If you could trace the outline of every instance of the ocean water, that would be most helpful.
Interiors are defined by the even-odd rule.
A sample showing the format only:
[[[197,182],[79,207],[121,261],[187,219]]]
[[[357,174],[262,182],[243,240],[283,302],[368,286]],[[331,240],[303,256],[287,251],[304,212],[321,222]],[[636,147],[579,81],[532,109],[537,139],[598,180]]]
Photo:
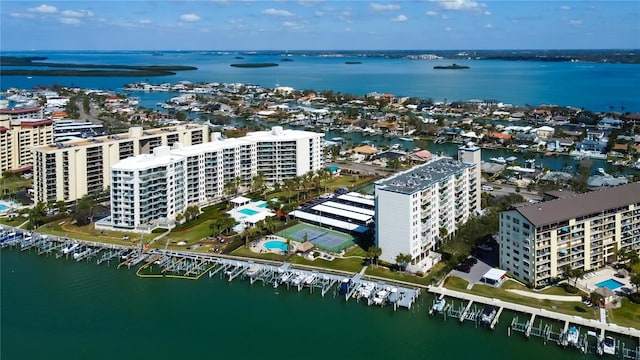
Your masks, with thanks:
[[[280,62],[280,55],[243,55],[244,59],[237,60],[234,53],[220,55],[209,52],[165,52],[163,56],[153,56],[147,52],[72,52],[51,51],[47,52],[7,52],[2,54],[18,56],[47,56],[53,62],[146,65],[191,65],[199,68],[195,71],[183,71],[171,76],[144,78],[43,77],[5,76],[0,79],[0,88],[5,89],[12,87],[29,88],[39,85],[62,84],[119,91],[127,83],[147,80],[153,83],[187,81],[232,82],[257,84],[271,88],[277,84],[302,89],[326,90],[363,95],[374,91],[402,96],[413,96],[441,101],[451,101],[475,99],[494,99],[517,105],[532,105],[551,104],[580,107],[594,111],[609,111],[612,105],[616,111],[640,111],[640,65],[628,64],[587,63],[479,60],[454,60],[458,64],[470,66],[468,70],[449,71],[432,69],[434,65],[450,65],[452,60],[425,60],[304,56],[291,56],[292,62]],[[237,62],[276,62],[280,66],[268,68],[233,68],[228,65]],[[173,95],[163,94],[153,98],[159,102]],[[344,64],[351,59],[363,64],[351,65]]]
[[[205,276],[198,281],[174,279],[144,279],[136,277],[133,270],[118,270],[113,266],[59,259],[4,248],[0,254],[1,286],[0,358],[4,360],[21,359],[103,359],[123,358],[168,359],[207,358],[230,359],[401,359],[543,359],[547,360],[576,359],[596,359],[596,355],[582,355],[575,349],[564,349],[555,344],[544,344],[540,338],[526,339],[520,332],[507,336],[507,326],[514,314],[504,313],[496,330],[477,328],[470,322],[462,324],[451,318],[446,321],[439,317],[428,317],[427,312],[432,300],[430,296],[423,294],[412,310],[371,307],[328,294],[323,298],[317,292],[312,294],[268,286],[237,279],[232,282]]]

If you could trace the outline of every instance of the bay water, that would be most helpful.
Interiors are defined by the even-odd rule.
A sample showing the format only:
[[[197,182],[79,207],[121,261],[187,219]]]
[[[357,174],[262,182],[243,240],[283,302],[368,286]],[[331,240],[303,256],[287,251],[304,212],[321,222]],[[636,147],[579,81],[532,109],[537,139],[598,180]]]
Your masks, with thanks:
[[[192,280],[161,278],[145,279],[136,276],[134,270],[116,269],[112,262],[111,266],[62,259],[4,248],[0,253],[1,266],[0,355],[1,359],[112,359],[116,358],[173,359],[206,358],[229,359],[403,359],[543,359],[548,360],[597,358],[592,354],[582,355],[575,348],[565,349],[553,343],[544,345],[540,338],[527,339],[520,333],[506,334],[513,315],[504,312],[496,330],[491,331],[468,322],[460,324],[456,319],[427,316],[432,297],[424,292],[411,310],[374,307],[337,297],[330,291],[324,298],[318,293],[255,284],[239,279],[229,282],[216,276]]]
[[[609,111],[612,105],[616,111],[640,112],[640,65],[630,64],[482,60],[454,60],[457,64],[469,66],[468,70],[437,70],[432,68],[437,65],[450,65],[453,60],[415,60],[404,58],[363,58],[359,57],[287,56],[294,61],[281,62],[282,56],[278,54],[242,54],[243,59],[235,59],[238,53],[223,53],[203,51],[179,51],[163,52],[164,56],[154,56],[149,52],[121,51],[26,51],[2,53],[11,56],[47,56],[47,61],[86,64],[169,65],[189,65],[199,67],[194,71],[183,71],[171,76],[145,78],[133,77],[95,77],[5,76],[0,79],[0,88],[5,89],[12,87],[29,88],[39,85],[59,84],[120,91],[125,83],[145,80],[154,83],[182,81],[241,83],[257,84],[271,88],[277,84],[301,89],[325,90],[362,95],[372,92],[392,93],[398,96],[412,96],[450,102],[473,99],[493,99],[516,105],[531,105],[552,104],[582,108],[594,111]],[[275,62],[280,66],[265,68],[233,68],[229,64],[242,62]],[[161,96],[154,95],[154,100],[163,101],[170,97],[165,94]],[[362,64],[347,65],[344,61],[358,61]]]

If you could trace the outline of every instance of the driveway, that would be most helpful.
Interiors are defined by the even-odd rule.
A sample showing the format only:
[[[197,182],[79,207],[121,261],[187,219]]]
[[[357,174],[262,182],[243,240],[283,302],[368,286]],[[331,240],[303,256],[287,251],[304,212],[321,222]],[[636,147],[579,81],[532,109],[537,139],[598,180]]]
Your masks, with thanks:
[[[473,265],[469,273],[465,273],[457,270],[451,270],[450,274],[463,279],[471,283],[479,283],[483,275],[492,268],[492,267],[480,259],[478,259],[478,264]]]

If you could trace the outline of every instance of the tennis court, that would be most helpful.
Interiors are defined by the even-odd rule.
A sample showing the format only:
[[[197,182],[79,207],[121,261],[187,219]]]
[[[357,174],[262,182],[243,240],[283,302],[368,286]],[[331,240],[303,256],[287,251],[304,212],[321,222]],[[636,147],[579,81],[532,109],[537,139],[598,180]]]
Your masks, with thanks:
[[[339,232],[304,223],[300,223],[277,233],[280,236],[295,241],[304,242],[306,234],[308,240],[310,241],[319,248],[335,252],[340,252],[341,250],[355,245],[354,239],[351,235]]]

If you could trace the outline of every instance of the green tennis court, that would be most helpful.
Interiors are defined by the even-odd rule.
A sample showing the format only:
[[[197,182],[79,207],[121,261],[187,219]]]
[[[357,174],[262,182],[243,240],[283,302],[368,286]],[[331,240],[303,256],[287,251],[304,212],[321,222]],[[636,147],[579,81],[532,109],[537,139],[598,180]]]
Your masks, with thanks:
[[[295,241],[304,242],[306,234],[306,238],[319,248],[331,251],[337,253],[344,249],[355,245],[355,240],[352,235],[304,223],[300,223],[277,233],[280,236]]]

